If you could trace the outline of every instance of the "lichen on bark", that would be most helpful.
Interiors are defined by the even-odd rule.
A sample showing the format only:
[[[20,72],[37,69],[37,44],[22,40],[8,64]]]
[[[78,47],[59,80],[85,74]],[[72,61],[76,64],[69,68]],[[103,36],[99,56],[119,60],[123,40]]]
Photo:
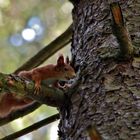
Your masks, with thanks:
[[[17,95],[18,96],[23,96],[28,97],[41,103],[42,104],[46,104],[51,106],[58,107],[62,106],[64,101],[64,92],[61,90],[57,88],[52,88],[47,85],[47,81],[42,81],[42,83],[40,91],[38,91],[38,94],[35,94],[35,89],[34,82],[30,80],[22,78],[16,75],[12,74],[9,75],[7,74],[0,73],[0,90],[1,88],[0,94],[7,93],[13,93]]]

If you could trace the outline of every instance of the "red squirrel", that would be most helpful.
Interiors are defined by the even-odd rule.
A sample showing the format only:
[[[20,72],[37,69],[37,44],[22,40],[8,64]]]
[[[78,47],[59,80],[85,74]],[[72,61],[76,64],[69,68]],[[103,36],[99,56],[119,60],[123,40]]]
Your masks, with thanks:
[[[68,80],[74,78],[76,75],[74,70],[70,65],[70,63],[68,58],[67,56],[66,62],[64,62],[64,58],[61,54],[57,60],[57,64],[55,65],[52,64],[40,67],[38,67],[28,71],[23,71],[19,72],[18,76],[20,76],[34,81],[35,83],[35,88],[37,91],[41,88],[41,84],[40,86],[42,80],[51,80],[53,81],[52,86],[59,88],[59,85],[57,84],[58,80]],[[34,102],[33,100],[23,96],[14,94],[15,93],[7,93],[0,95],[0,117],[4,117],[11,113],[12,112],[16,110],[21,109],[25,107]],[[37,93],[39,93],[38,91]]]

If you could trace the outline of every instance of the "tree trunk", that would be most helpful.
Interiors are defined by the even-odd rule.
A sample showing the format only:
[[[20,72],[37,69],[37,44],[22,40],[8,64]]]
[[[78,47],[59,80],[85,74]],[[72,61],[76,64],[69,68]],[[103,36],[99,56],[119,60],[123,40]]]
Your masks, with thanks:
[[[115,37],[112,33],[111,22],[111,15],[110,11],[109,2],[105,0],[75,0],[74,4],[73,15],[73,33],[72,50],[73,60],[74,66],[77,72],[77,81],[80,81],[79,85],[76,92],[72,96],[71,101],[72,103],[69,109],[69,117],[65,116],[63,109],[61,113],[61,118],[59,127],[59,131],[60,139],[65,140],[88,140],[89,136],[87,132],[88,131],[87,127],[91,125],[97,129],[101,136],[105,140],[140,140],[140,60],[136,59],[132,61],[126,62],[121,61],[117,61],[112,57],[108,57],[118,52],[119,48],[117,41]],[[135,47],[140,47],[140,0],[120,0],[121,6],[126,24],[131,36],[132,42]]]

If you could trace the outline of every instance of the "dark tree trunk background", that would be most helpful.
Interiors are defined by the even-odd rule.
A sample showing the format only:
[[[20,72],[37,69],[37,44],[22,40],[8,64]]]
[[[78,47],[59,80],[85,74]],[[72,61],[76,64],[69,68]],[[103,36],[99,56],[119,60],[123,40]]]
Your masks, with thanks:
[[[109,1],[105,0],[75,0],[74,4],[73,15],[73,30],[72,53],[74,62],[74,66],[77,70],[78,80],[80,81],[80,85],[78,87],[78,92],[74,93],[71,99],[72,103],[70,110],[70,114],[68,118],[63,114],[64,109],[61,113],[61,119],[59,127],[60,134],[60,139],[65,140],[88,140],[89,138],[87,131],[87,127],[92,124],[98,131],[104,140],[140,140],[140,60],[136,59],[130,62],[119,62],[111,58],[107,58],[107,56],[111,55],[119,50],[119,47],[115,37],[112,33],[111,22],[111,15],[109,5]],[[134,47],[140,47],[140,0],[120,0],[120,2],[127,28],[129,30]]]

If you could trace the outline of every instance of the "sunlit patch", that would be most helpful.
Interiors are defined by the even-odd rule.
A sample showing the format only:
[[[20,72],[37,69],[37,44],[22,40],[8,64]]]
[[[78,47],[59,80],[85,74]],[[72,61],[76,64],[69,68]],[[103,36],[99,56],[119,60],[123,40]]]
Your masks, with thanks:
[[[35,30],[34,30],[30,28],[26,28],[21,32],[23,33],[21,33],[24,40],[29,41],[29,42],[34,40],[36,35]]]
[[[22,140],[30,140],[34,137],[30,134],[26,135],[25,135],[17,139]]]
[[[23,120],[21,118],[17,119],[16,118],[15,123],[16,123],[20,125],[17,125],[15,129],[18,128],[18,129],[22,129],[24,126]],[[12,123],[13,127],[15,127],[14,123],[13,125]]]
[[[58,133],[57,135],[58,127],[58,122],[60,121],[55,121],[57,122],[52,123],[50,130],[50,140],[57,140],[58,138]]]
[[[69,14],[71,11],[73,7],[73,5],[69,2],[67,2],[63,4],[61,8],[62,12],[66,14]]]
[[[0,0],[0,6],[1,8],[5,8],[9,6],[10,2],[9,0]]]

